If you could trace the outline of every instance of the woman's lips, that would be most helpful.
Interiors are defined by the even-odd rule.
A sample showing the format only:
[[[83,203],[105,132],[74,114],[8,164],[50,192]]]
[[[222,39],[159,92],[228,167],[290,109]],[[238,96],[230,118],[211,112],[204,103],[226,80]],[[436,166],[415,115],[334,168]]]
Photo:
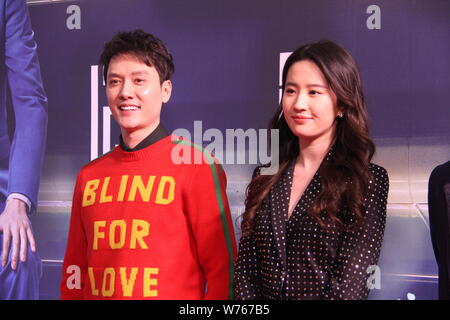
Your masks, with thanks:
[[[302,116],[292,116],[292,119],[298,124],[304,124],[310,121],[311,119],[312,121],[312,117]]]

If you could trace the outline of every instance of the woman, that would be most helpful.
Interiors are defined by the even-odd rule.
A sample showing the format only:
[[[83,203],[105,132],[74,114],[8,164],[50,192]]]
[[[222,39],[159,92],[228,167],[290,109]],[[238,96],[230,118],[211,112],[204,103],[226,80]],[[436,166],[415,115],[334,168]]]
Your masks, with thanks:
[[[370,162],[376,149],[368,133],[366,109],[359,74],[354,60],[346,50],[329,40],[301,46],[290,55],[283,69],[281,106],[272,120],[272,128],[280,130],[280,164],[278,172],[273,175],[264,175],[261,167],[256,168],[247,190],[246,208],[241,227],[243,233],[235,269],[235,299],[366,299],[369,293],[370,275],[378,261],[385,225],[388,188],[388,177],[385,169]]]

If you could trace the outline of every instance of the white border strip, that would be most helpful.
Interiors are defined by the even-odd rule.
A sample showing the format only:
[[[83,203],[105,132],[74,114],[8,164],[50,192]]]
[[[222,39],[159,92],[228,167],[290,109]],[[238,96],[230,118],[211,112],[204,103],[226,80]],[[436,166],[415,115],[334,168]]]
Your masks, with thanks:
[[[91,144],[90,161],[98,157],[98,65],[92,65],[91,68]]]

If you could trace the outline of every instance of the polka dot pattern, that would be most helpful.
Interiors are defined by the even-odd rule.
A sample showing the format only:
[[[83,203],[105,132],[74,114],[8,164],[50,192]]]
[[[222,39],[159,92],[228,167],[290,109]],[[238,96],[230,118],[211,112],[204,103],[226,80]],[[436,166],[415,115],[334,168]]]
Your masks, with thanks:
[[[288,209],[293,176],[293,163],[273,187],[257,212],[254,232],[246,238],[241,238],[238,256],[235,267],[235,299],[366,299],[369,293],[367,282],[370,274],[366,271],[370,265],[376,265],[379,257],[385,226],[388,189],[388,176],[385,169],[374,164],[370,165],[372,175],[367,196],[364,200],[366,210],[364,222],[353,231],[342,231],[328,221],[329,231],[325,230],[306,212],[320,192],[320,175],[316,173],[297,204],[290,218],[288,220]],[[341,216],[351,216],[343,209],[337,214]],[[254,173],[259,175],[259,167]]]

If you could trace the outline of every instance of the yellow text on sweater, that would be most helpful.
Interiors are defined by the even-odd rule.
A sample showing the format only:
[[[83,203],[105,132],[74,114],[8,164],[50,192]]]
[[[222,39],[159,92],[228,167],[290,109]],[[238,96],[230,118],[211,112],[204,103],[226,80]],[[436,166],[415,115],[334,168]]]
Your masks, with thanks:
[[[88,274],[91,290],[91,294],[94,296],[111,297],[115,296],[118,297],[131,297],[135,296],[150,297],[158,297],[158,291],[156,288],[158,282],[156,277],[159,272],[159,268],[142,268],[134,267],[130,268],[122,267],[118,268],[108,267],[103,269],[102,271],[88,266]],[[135,287],[137,278],[142,281],[142,292],[135,292]]]
[[[170,176],[163,176],[159,177],[155,176],[142,177],[141,175],[127,176],[129,175],[123,175],[119,177],[105,177],[97,179],[88,180],[85,184],[83,194],[82,203],[82,207],[92,206],[96,203],[122,202],[124,201],[133,202],[137,201],[148,202],[152,202],[156,204],[165,205],[169,204],[174,200],[176,183],[174,178]]]
[[[99,241],[100,243],[100,248],[119,249],[123,249],[126,243],[130,249],[148,249],[148,245],[144,239],[150,235],[150,224],[148,221],[136,219],[132,219],[132,222],[123,220],[114,220],[110,221],[102,220],[93,222],[93,229],[92,250],[99,250]]]

